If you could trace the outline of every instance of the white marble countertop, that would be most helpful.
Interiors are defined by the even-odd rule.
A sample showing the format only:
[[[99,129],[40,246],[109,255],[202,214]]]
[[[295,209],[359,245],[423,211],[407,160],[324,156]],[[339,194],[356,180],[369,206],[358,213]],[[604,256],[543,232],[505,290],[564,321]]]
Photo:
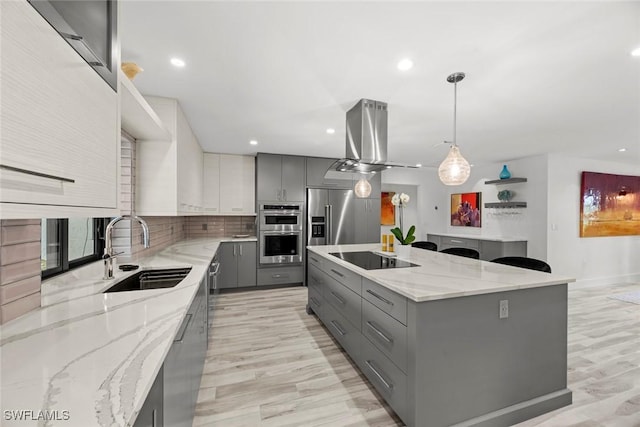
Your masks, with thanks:
[[[410,247],[408,257],[397,255],[398,259],[403,259],[418,265],[414,267],[390,269],[366,270],[328,254],[332,252],[380,251],[381,244],[360,244],[356,245],[307,246],[309,250],[317,254],[414,301],[419,302],[522,289],[563,284],[576,281],[573,278],[473,259]]]
[[[2,426],[127,426],[132,425],[168,352],[184,316],[194,298],[197,289],[221,241],[252,241],[256,237],[244,239],[220,239],[204,238],[182,241],[154,255],[139,259],[140,269],[163,267],[192,267],[191,273],[174,288],[102,294],[115,281],[141,270],[124,273],[115,268],[113,280],[102,280],[103,266],[100,261],[43,282],[41,308],[0,326],[0,386]],[[6,411],[33,411],[28,422],[7,420]],[[48,415],[57,414],[60,420],[37,421],[38,411],[48,411]]]
[[[461,238],[479,240],[495,241],[504,242],[512,242],[527,241],[526,238],[511,236],[490,236],[470,234],[462,234],[444,233],[440,233],[434,232],[432,233],[427,233],[427,235],[433,235],[449,237],[456,238]]]

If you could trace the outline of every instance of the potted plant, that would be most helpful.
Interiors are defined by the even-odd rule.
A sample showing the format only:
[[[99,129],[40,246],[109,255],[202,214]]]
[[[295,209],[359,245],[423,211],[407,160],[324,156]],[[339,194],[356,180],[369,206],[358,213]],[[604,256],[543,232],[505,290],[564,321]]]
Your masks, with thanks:
[[[405,236],[403,230],[403,209],[410,202],[410,197],[406,193],[396,194],[392,198],[391,203],[398,208],[399,226],[390,230],[396,238],[401,246],[409,246],[415,239],[414,232],[415,234],[415,226],[411,224]],[[398,247],[398,253],[404,256],[408,256],[408,252],[402,248]]]

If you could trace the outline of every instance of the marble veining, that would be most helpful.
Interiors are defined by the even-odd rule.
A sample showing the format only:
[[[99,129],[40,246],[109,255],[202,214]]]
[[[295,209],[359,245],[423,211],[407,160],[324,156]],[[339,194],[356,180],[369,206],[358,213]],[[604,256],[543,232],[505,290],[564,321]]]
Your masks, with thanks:
[[[574,278],[504,265],[410,247],[409,257],[397,256],[419,265],[418,267],[376,270],[366,270],[328,254],[332,252],[380,251],[380,244],[359,244],[353,245],[309,246],[310,251],[361,275],[417,302],[529,288],[562,284],[574,282]]]
[[[41,308],[0,326],[0,364],[2,425],[37,426],[121,426],[132,425],[167,354],[184,316],[194,297],[199,283],[204,276],[220,242],[239,239],[198,238],[177,243],[154,255],[137,260],[141,269],[181,267],[193,267],[188,276],[174,288],[104,294],[102,292],[116,281],[136,272],[115,271],[116,277],[109,281],[101,281],[102,265],[98,262],[43,282]],[[4,419],[5,410],[60,411],[69,411],[70,420],[15,421]]]

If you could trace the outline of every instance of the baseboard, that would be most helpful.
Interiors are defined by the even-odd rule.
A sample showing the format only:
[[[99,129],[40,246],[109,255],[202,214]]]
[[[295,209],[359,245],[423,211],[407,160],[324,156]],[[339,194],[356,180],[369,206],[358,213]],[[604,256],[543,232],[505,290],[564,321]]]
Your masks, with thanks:
[[[538,416],[565,406],[571,405],[572,401],[572,392],[568,389],[564,389],[552,393],[507,407],[461,423],[456,424],[451,427],[508,427],[518,423]]]
[[[612,285],[622,283],[640,283],[640,273],[632,273],[632,274],[604,277],[595,278],[589,279],[581,279],[569,284],[569,289],[576,288],[580,288],[595,287]]]

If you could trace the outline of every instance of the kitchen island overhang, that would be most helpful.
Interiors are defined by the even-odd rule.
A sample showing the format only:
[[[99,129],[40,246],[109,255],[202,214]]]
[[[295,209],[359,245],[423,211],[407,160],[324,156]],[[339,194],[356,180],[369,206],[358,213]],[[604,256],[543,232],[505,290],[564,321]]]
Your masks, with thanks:
[[[333,252],[379,250],[379,244],[362,245],[322,246],[309,247],[309,305],[366,376],[405,423],[410,426],[433,426],[466,425],[508,426],[570,404],[573,396],[567,386],[567,284],[575,279],[413,248],[407,260],[420,266],[399,269],[365,270],[329,254]]]

